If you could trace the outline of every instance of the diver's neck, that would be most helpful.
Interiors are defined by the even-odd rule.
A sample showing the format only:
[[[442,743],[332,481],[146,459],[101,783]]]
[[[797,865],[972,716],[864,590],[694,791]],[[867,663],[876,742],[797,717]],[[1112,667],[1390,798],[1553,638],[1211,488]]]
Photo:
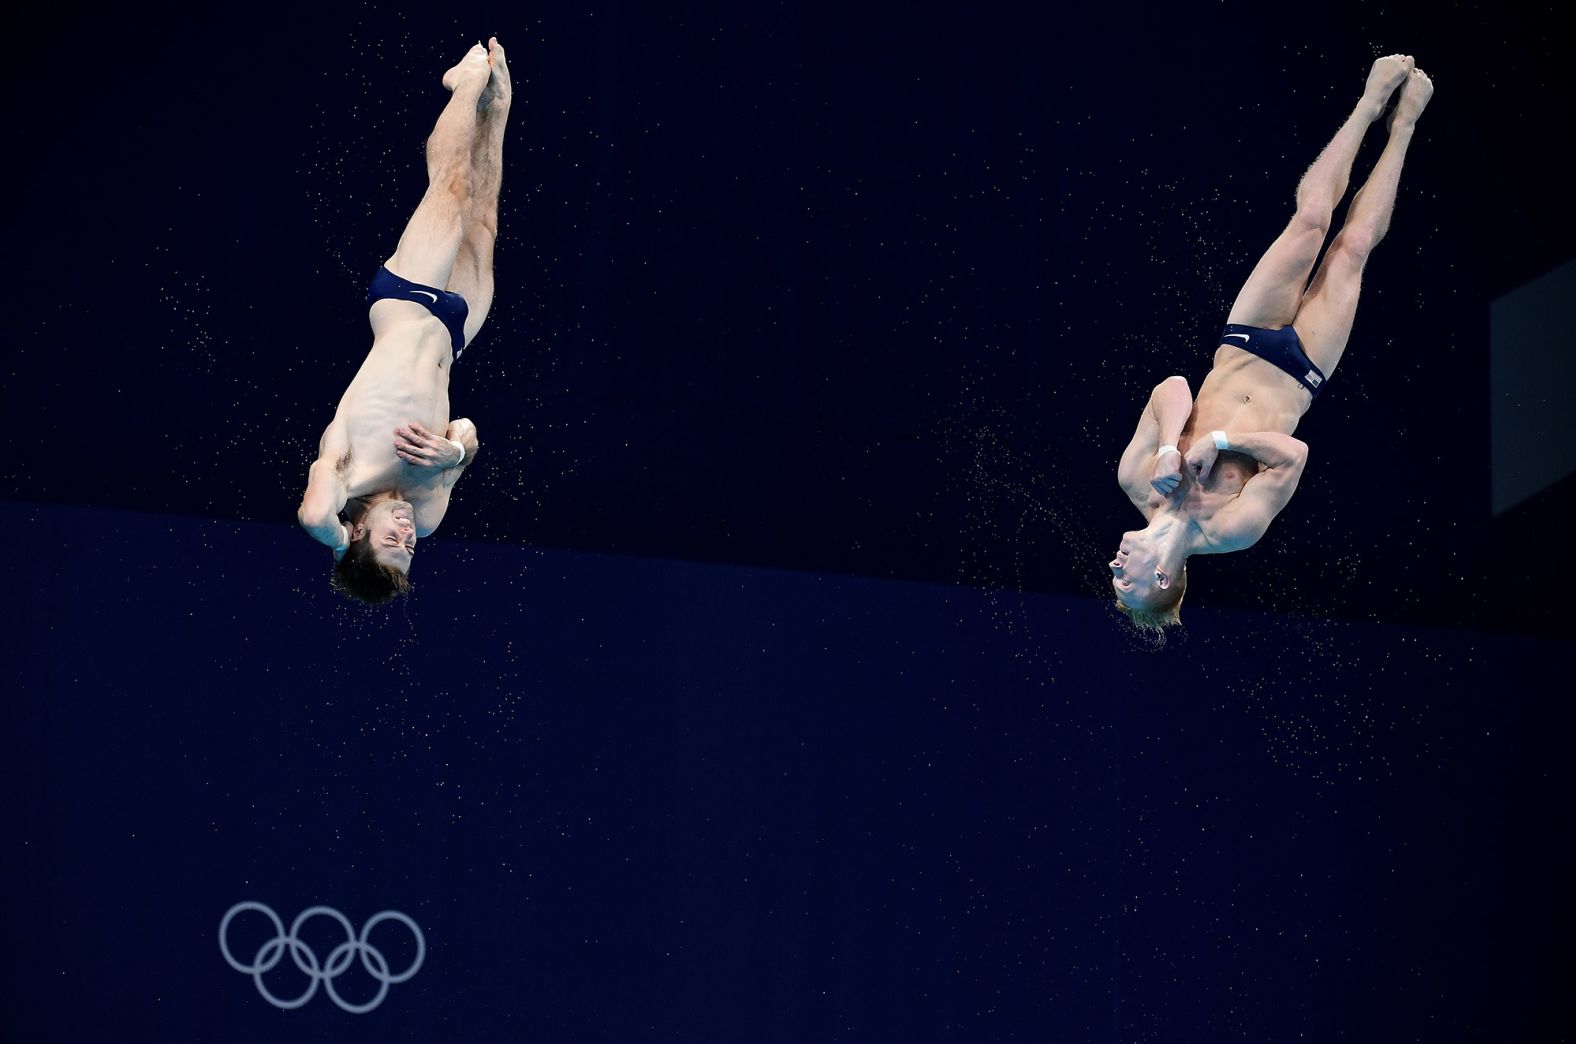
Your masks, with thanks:
[[[396,491],[388,490],[360,497],[348,498],[344,510],[345,517],[353,523],[359,521],[375,506],[388,501],[401,499]]]
[[[1162,560],[1174,564],[1182,562],[1198,550],[1202,543],[1202,531],[1188,513],[1177,502],[1168,502],[1160,507],[1150,519],[1146,531],[1155,542]]]

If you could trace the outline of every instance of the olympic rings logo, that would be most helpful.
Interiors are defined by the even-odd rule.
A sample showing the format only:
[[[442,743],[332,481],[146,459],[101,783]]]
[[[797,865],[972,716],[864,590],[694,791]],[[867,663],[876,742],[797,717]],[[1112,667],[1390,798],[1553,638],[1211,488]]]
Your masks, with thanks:
[[[231,907],[219,925],[219,945],[224,958],[234,970],[252,975],[260,994],[271,1004],[283,1010],[299,1008],[312,999],[321,983],[332,1000],[346,1012],[360,1015],[381,1005],[392,984],[404,983],[417,973],[426,955],[423,933],[412,919],[400,911],[386,910],[371,916],[357,937],[349,920],[340,912],[328,906],[313,906],[296,917],[287,934],[278,915],[268,905],[246,900]],[[373,927],[386,920],[398,921],[409,929],[416,943],[416,955],[409,968],[398,974],[390,974],[384,955],[367,941]],[[231,953],[227,936],[233,918],[246,911],[262,912],[272,923],[275,935],[261,945],[251,964],[242,964]],[[298,938],[300,926],[317,915],[333,918],[343,927],[347,939],[332,950],[324,964],[319,964],[316,954]],[[304,993],[292,999],[281,999],[271,994],[262,977],[281,962],[287,950],[298,968],[312,980]],[[346,1002],[337,992],[333,980],[346,971],[357,955],[369,975],[379,982],[378,992],[369,1002],[357,1005]]]

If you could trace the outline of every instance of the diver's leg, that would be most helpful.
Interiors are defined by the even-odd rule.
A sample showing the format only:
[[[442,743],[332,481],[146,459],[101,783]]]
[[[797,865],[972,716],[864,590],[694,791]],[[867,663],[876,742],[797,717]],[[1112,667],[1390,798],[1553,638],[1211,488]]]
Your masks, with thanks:
[[[453,92],[427,141],[426,152],[429,186],[405,228],[394,253],[385,264],[391,272],[405,279],[442,288],[448,281],[464,231],[464,219],[471,206],[472,146],[480,125],[479,107],[490,76],[486,49],[479,44],[444,75],[443,83]]]
[[[1386,234],[1396,198],[1400,173],[1417,120],[1434,91],[1428,76],[1415,68],[1407,79],[1391,118],[1388,141],[1370,176],[1354,196],[1343,225],[1326,254],[1293,323],[1309,357],[1328,377],[1338,364],[1350,334],[1358,302],[1363,268],[1372,249]]]
[[[491,78],[482,98],[483,109],[479,131],[472,143],[471,162],[471,188],[469,206],[464,218],[457,254],[445,288],[464,296],[468,307],[464,330],[466,345],[476,336],[488,315],[494,292],[493,253],[497,232],[498,208],[502,169],[502,145],[512,97],[512,89],[503,47],[494,38],[489,41]]]
[[[1288,325],[1296,315],[1314,265],[1331,224],[1334,209],[1346,192],[1355,155],[1369,126],[1379,118],[1390,95],[1405,81],[1414,63],[1410,56],[1391,55],[1374,61],[1361,100],[1300,181],[1296,193],[1296,210],[1288,225],[1259,261],[1234,300],[1227,322],[1275,329]]]

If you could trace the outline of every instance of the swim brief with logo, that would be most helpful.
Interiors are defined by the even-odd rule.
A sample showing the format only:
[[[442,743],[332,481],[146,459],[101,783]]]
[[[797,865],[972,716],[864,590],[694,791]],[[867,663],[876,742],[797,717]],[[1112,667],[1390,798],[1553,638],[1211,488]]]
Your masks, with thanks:
[[[468,314],[468,305],[462,295],[413,282],[392,273],[383,265],[372,279],[366,301],[368,307],[380,300],[395,299],[414,302],[422,305],[445,325],[449,332],[456,361],[465,348],[464,324]]]
[[[1220,343],[1243,349],[1278,367],[1295,379],[1316,399],[1326,379],[1324,374],[1307,355],[1294,328],[1290,325],[1274,330],[1238,324],[1226,324]]]

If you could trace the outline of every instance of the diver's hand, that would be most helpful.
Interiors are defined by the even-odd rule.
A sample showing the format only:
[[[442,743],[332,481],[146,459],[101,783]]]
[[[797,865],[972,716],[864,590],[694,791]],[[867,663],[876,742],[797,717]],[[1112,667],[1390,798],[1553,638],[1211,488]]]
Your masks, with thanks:
[[[1169,451],[1157,457],[1151,475],[1151,485],[1159,493],[1169,496],[1181,482],[1183,458],[1179,452]]]
[[[1186,459],[1188,468],[1199,482],[1206,481],[1218,457],[1219,450],[1215,444],[1211,435],[1207,434],[1194,442],[1187,452]]]
[[[441,470],[453,467],[460,463],[464,451],[460,445],[446,438],[434,435],[418,422],[413,422],[396,430],[394,448],[397,456],[411,466]]]

